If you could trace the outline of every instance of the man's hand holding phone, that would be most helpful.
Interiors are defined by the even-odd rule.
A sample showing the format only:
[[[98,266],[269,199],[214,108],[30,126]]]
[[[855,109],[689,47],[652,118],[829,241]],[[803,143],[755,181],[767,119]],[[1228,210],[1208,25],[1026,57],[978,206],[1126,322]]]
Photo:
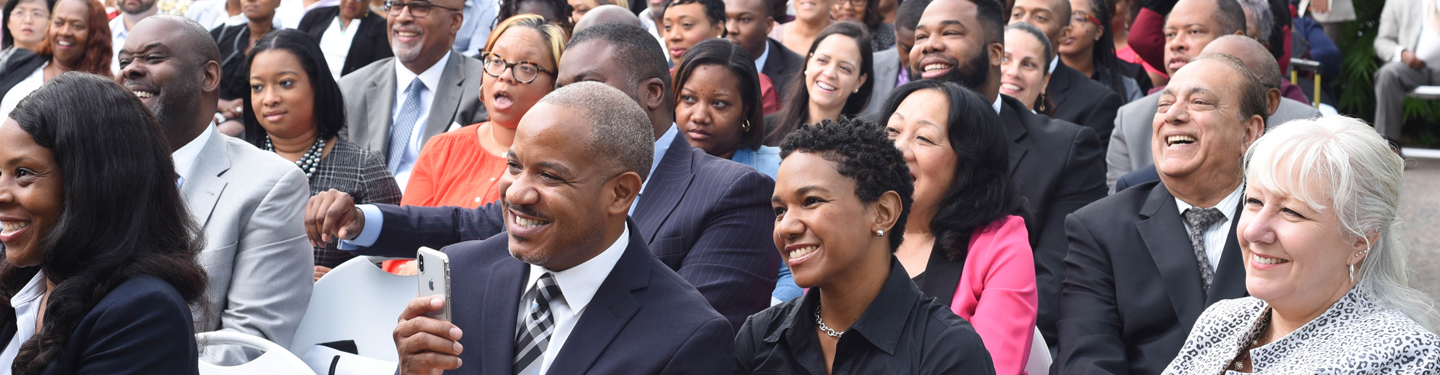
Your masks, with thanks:
[[[463,348],[458,341],[462,335],[462,331],[450,322],[426,317],[425,314],[441,310],[445,307],[446,299],[436,296],[421,297],[411,300],[402,313],[393,334],[400,360],[399,371],[403,375],[439,374],[446,370],[458,369],[462,363],[458,356]]]

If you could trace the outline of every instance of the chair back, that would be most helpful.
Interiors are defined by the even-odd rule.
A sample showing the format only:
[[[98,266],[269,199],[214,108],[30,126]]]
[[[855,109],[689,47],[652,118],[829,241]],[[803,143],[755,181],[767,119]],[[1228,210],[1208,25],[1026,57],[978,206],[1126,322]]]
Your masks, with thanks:
[[[417,277],[395,275],[381,270],[369,258],[361,256],[343,263],[328,273],[315,283],[307,312],[302,319],[290,347],[290,351],[302,355],[317,344],[348,340],[353,340],[360,356],[392,362],[399,361],[392,333],[404,308],[417,294]]]
[[[199,375],[237,375],[260,374],[315,375],[311,368],[293,354],[277,344],[262,338],[237,332],[227,331],[214,331],[197,334],[196,340],[202,351],[205,346],[237,345],[262,350],[263,354],[247,363],[234,366],[224,366],[212,364],[204,361],[199,361]]]

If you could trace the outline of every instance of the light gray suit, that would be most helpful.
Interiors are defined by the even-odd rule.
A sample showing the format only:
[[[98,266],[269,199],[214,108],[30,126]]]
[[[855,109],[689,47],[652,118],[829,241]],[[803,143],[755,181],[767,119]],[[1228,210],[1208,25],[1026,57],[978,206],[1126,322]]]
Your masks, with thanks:
[[[897,86],[900,61],[896,47],[892,47],[882,51],[875,52],[873,56],[874,76],[870,78],[874,83],[870,100],[866,107],[861,113],[860,118],[877,119],[881,115],[885,102]]]
[[[263,151],[243,141],[214,131],[209,137],[182,185],[181,192],[193,219],[204,228],[206,245],[198,260],[210,277],[206,297],[210,314],[196,314],[196,332],[230,330],[261,337],[285,347],[289,345],[310,300],[313,284],[313,249],[308,242],[303,227],[304,208],[309,197],[307,176],[295,165],[272,153]],[[221,353],[206,353],[207,360],[219,363],[236,363],[241,353],[237,347],[227,347]]]
[[[352,142],[388,158],[390,134],[396,97],[395,58],[391,57],[377,61],[342,77],[339,84],[345,99],[347,118],[345,135]],[[434,89],[434,96],[423,132],[424,141],[451,128],[452,124],[463,126],[485,121],[488,117],[479,97],[483,65],[480,61],[466,57],[452,49],[441,76],[442,86]]]
[[[1401,136],[1401,129],[1404,121],[1403,102],[1405,95],[1419,86],[1440,84],[1440,67],[1436,67],[1440,61],[1427,61],[1427,68],[1415,70],[1394,57],[1401,48],[1415,52],[1429,8],[1425,6],[1428,0],[1390,0],[1385,2],[1379,26],[1379,30],[1374,42],[1375,55],[1385,61],[1376,74],[1374,80],[1377,103],[1374,126],[1385,138],[1397,142]]]
[[[1106,157],[1107,170],[1106,177],[1108,187],[1113,194],[1117,179],[1131,172],[1153,164],[1151,139],[1153,132],[1153,121],[1157,111],[1160,92],[1156,92],[1120,107],[1115,118],[1115,128],[1111,135]],[[1318,110],[1311,106],[1294,100],[1282,97],[1275,113],[1266,119],[1266,129],[1296,119],[1311,118],[1320,116]]]

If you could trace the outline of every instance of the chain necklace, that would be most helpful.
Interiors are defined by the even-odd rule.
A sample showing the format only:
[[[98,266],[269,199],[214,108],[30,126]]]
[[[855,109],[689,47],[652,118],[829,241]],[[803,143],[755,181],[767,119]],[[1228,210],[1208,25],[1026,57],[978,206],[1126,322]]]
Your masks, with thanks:
[[[816,323],[819,327],[820,330],[829,336],[839,338],[846,332],[842,331],[836,331],[828,327],[824,322],[820,315],[820,309],[818,306],[815,312]]]
[[[312,145],[300,159],[294,162],[306,175],[308,179],[312,178],[320,160],[325,146],[325,141],[317,137],[316,141]],[[274,152],[275,150],[269,135],[267,133],[263,150]]]
[[[1261,339],[1265,338],[1268,334],[1268,330],[1271,319],[1268,313],[1261,320],[1259,330],[1250,341],[1248,345],[1243,348],[1237,357],[1232,362],[1231,368],[1236,371],[1243,371],[1244,363],[1250,360],[1250,350],[1258,346]],[[1252,363],[1252,372],[1254,371]]]

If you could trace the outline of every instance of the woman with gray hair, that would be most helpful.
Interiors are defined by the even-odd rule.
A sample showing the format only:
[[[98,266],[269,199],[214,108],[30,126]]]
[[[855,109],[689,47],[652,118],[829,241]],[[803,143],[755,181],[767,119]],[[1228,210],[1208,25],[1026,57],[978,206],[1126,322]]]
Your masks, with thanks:
[[[1245,262],[1248,297],[1219,302],[1207,309],[1199,318],[1180,353],[1164,374],[1221,374],[1235,372],[1299,374],[1341,373],[1428,374],[1440,373],[1440,337],[1432,333],[1437,313],[1430,300],[1407,283],[1406,250],[1396,230],[1404,162],[1390,150],[1383,138],[1361,120],[1345,117],[1327,117],[1289,122],[1260,137],[1245,155],[1247,187],[1236,234]]]

